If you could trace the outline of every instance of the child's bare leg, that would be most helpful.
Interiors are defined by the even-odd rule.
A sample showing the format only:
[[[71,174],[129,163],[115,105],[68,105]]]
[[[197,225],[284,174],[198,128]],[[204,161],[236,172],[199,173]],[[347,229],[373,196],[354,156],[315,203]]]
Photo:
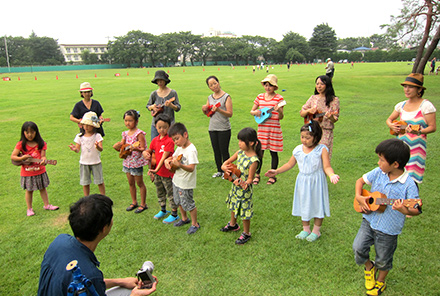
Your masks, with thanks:
[[[130,173],[126,173],[128,182],[129,184],[130,193],[132,200],[132,204],[137,205],[136,191],[135,178]]]
[[[182,216],[181,220],[186,221],[188,220],[187,214],[185,210],[183,209],[181,205],[179,205],[180,212],[181,214],[181,218]]]
[[[250,221],[249,219],[245,219],[244,221],[243,219],[243,229],[246,234],[250,235]]]
[[[305,231],[309,233],[311,232],[310,229],[310,221],[302,221],[303,229]]]
[[[25,197],[27,208],[27,209],[31,209],[32,207],[33,195],[33,191],[26,190],[25,193]]]
[[[143,176],[142,175],[140,176],[135,176],[135,179],[138,186],[140,190],[141,202],[141,206],[145,207],[146,205],[146,198],[147,190],[143,180]]]
[[[366,271],[370,271],[373,267],[374,266],[371,260],[367,259],[369,260],[365,263],[365,269]]]
[[[84,196],[86,196],[90,195],[90,185],[84,185],[83,188],[83,192]]]
[[[190,211],[191,221],[192,219],[192,225],[197,227],[199,226],[197,220],[197,208],[194,208],[194,209]]]
[[[379,273],[377,278],[376,281],[383,282],[385,282],[385,279],[389,271],[379,270]]]
[[[45,188],[44,188],[40,190],[40,195],[43,201],[44,205],[44,206],[48,206],[49,204],[47,189]]]
[[[100,185],[99,183],[98,188],[100,192],[100,194],[105,195],[105,187],[104,183],[101,184]]]
[[[231,211],[231,215],[230,224],[229,222],[230,226],[234,227],[235,226],[237,221],[235,215],[234,211]]]
[[[312,232],[319,236],[321,235],[320,230],[321,227],[323,222],[323,218],[314,218],[314,227]]]

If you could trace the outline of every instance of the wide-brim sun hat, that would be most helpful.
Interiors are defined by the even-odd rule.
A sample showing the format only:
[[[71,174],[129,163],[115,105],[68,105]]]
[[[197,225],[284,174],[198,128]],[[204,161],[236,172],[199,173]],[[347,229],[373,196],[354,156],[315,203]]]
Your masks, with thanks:
[[[90,86],[92,85],[88,82],[83,82],[80,86],[80,90],[78,91],[82,92],[86,92],[91,91],[94,89]]]
[[[272,86],[276,87],[277,90],[278,88],[277,80],[278,82],[277,76],[273,74],[270,74],[266,76],[261,82],[261,83],[264,87],[264,83],[269,82]]]
[[[80,124],[89,125],[90,125],[96,128],[100,128],[99,119],[96,113],[92,111],[88,111],[90,112],[85,113],[83,117],[80,122]]]
[[[165,81],[166,83],[167,84],[171,82],[170,78],[169,80],[169,76],[165,71],[161,70],[157,70],[159,71],[156,71],[155,76],[151,82],[157,84],[157,80],[159,80],[160,79]]]
[[[402,86],[407,85],[418,87],[423,89],[425,90],[427,89],[423,86],[424,80],[424,78],[422,74],[418,73],[412,73],[408,75],[403,83],[401,83]]]

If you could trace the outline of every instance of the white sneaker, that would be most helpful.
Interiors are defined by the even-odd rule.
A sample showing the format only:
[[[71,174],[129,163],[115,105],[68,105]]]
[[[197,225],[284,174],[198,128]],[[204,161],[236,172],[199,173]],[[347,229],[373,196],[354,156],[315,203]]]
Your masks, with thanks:
[[[216,172],[216,173],[212,175],[212,178],[222,177],[223,175],[223,173],[221,172]]]

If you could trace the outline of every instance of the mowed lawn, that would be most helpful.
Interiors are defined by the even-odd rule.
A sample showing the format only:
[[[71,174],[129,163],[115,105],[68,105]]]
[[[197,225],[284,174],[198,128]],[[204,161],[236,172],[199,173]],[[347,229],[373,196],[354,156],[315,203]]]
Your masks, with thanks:
[[[94,98],[100,102],[111,122],[105,124],[104,150],[102,156],[107,194],[114,202],[114,225],[112,231],[99,245],[96,254],[101,263],[100,268],[106,277],[133,277],[144,261],[151,260],[155,265],[154,273],[159,279],[157,295],[365,295],[363,269],[355,264],[351,245],[363,218],[353,210],[354,184],[359,177],[377,166],[377,155],[373,152],[379,142],[391,137],[385,122],[397,102],[405,99],[401,84],[413,67],[406,62],[372,64],[336,65],[334,88],[341,102],[340,120],[336,123],[332,165],[341,178],[337,185],[329,184],[331,217],[324,219],[321,238],[315,244],[293,238],[301,229],[300,218],[291,216],[293,193],[298,168],[279,176],[277,184],[266,186],[267,177],[254,189],[254,216],[251,221],[252,239],[244,246],[234,245],[240,233],[224,233],[219,231],[227,222],[230,215],[224,202],[231,186],[227,181],[211,178],[215,168],[208,132],[208,118],[200,111],[210,92],[204,80],[210,75],[217,75],[223,89],[231,95],[233,103],[231,154],[238,150],[237,133],[243,127],[258,127],[249,112],[255,97],[264,90],[259,82],[268,74],[264,71],[252,72],[252,66],[228,67],[187,67],[165,68],[170,74],[170,87],[177,90],[182,107],[176,118],[187,126],[191,140],[198,149],[197,184],[195,197],[201,229],[194,235],[186,235],[186,227],[180,229],[153,219],[159,209],[154,186],[146,176],[148,210],[140,214],[124,211],[131,201],[125,174],[121,172],[122,162],[111,146],[119,140],[125,128],[122,117],[126,110],[135,109],[141,112],[139,127],[146,132],[149,144],[151,117],[145,108],[149,95],[156,85],[151,83],[157,68],[1,74],[11,77],[12,81],[0,81],[0,166],[4,168],[0,178],[0,295],[36,295],[41,261],[49,244],[60,233],[71,233],[67,219],[70,204],[82,197],[82,188],[79,184],[78,155],[68,149],[79,129],[68,118],[75,103],[81,99],[78,91],[80,83],[88,80],[94,89]],[[440,204],[438,191],[440,132],[428,135],[428,156],[424,182],[419,188],[424,205],[422,215],[407,220],[394,257],[394,267],[388,275],[386,295],[440,295],[438,251],[440,247],[438,220]],[[20,137],[20,129],[24,121],[35,121],[48,145],[47,158],[58,160],[58,165],[46,167],[51,183],[48,189],[50,202],[61,207],[57,212],[44,211],[39,192],[35,192],[33,205],[36,215],[27,218],[24,192],[20,186],[20,168],[10,164],[10,155]],[[295,147],[300,144],[299,130],[303,123],[298,111],[313,93],[315,77],[324,73],[325,64],[295,65],[288,71],[285,65],[274,65],[269,72],[278,75],[279,92],[286,98],[285,117],[281,122],[284,135],[284,150],[280,155],[280,165],[286,163]],[[425,76],[425,97],[440,109],[440,76]],[[270,158],[266,152],[263,173],[269,168]],[[92,185],[92,193],[98,192],[97,186]]]

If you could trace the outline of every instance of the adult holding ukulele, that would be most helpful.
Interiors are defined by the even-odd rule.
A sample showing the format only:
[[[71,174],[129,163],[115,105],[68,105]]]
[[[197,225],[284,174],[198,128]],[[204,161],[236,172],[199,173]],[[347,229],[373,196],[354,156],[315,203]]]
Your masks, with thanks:
[[[80,128],[80,132],[83,134],[85,133],[80,123],[85,113],[92,111],[95,112],[99,119],[100,126],[97,130],[97,133],[101,134],[103,138],[105,135],[102,124],[105,121],[110,121],[110,119],[104,119],[102,115],[104,111],[100,103],[96,100],[92,100],[91,98],[93,95],[93,89],[89,82],[83,82],[80,86],[80,90],[79,90],[82,100],[76,103],[70,115],[70,120],[78,124]]]
[[[156,71],[154,79],[151,82],[158,85],[158,89],[152,92],[146,107],[151,113],[152,118],[151,131],[151,140],[152,140],[159,135],[155,126],[155,122],[154,117],[158,114],[163,113],[167,115],[171,118],[171,125],[175,122],[175,118],[174,113],[180,111],[181,107],[178,97],[177,92],[167,86],[171,81],[168,74],[162,70]]]
[[[312,95],[302,107],[300,112],[300,116],[305,118],[304,123],[306,124],[311,120],[316,120],[319,122],[322,129],[322,137],[320,143],[326,145],[329,150],[329,154],[330,160],[332,155],[334,122],[338,121],[340,108],[339,98],[335,96],[335,94],[332,83],[331,78],[325,75],[315,78],[315,90],[314,95]]]
[[[209,127],[209,132],[211,143],[213,149],[217,171],[211,176],[214,178],[223,176],[223,172],[221,167],[224,162],[230,158],[229,150],[229,146],[231,135],[231,126],[229,118],[231,118],[233,114],[232,100],[229,94],[225,92],[221,89],[219,81],[216,76],[209,76],[206,80],[207,85],[213,93],[209,96],[206,104],[202,106],[202,112],[210,118]]]
[[[404,93],[407,99],[395,105],[394,110],[386,121],[386,123],[390,129],[390,134],[396,134],[398,139],[403,140],[410,148],[410,159],[405,167],[411,177],[418,183],[422,183],[425,168],[427,135],[436,131],[436,109],[431,102],[422,98],[426,89],[423,85],[424,79],[423,75],[418,73],[410,73],[401,85],[404,87]],[[400,121],[395,120],[400,117]]]

